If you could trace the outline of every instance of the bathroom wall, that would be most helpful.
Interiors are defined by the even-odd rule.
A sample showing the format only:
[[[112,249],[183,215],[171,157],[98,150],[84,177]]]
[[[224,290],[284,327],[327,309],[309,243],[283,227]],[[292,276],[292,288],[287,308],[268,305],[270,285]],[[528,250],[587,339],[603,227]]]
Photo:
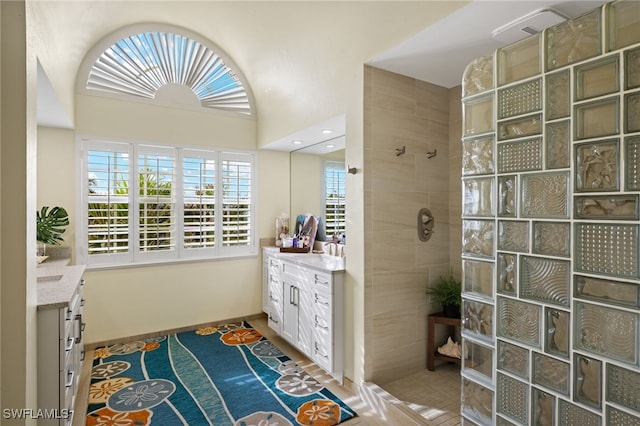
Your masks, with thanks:
[[[473,424],[490,425],[636,425],[640,424],[640,329],[639,200],[640,179],[640,2],[618,0],[471,62],[463,77],[463,179],[462,242],[464,279],[463,312],[462,415]]]
[[[364,167],[365,245],[368,249],[365,255],[365,339],[368,343],[365,377],[379,385],[426,368],[426,318],[429,313],[441,310],[440,306],[432,306],[425,292],[428,285],[449,272],[450,197],[449,122],[449,89],[370,67],[365,67],[364,120]],[[417,232],[417,213],[423,207],[429,208],[435,218],[435,233],[429,242],[420,242]],[[427,152],[437,151],[437,155],[429,160]],[[406,149],[403,155],[396,155],[396,149]],[[459,188],[459,166],[456,181]]]

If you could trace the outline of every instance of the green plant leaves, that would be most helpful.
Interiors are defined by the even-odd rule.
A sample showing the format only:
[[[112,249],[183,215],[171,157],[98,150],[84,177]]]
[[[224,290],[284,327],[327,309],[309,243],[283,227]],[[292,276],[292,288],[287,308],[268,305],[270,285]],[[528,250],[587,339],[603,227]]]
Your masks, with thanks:
[[[54,245],[59,245],[63,238],[60,236],[66,231],[65,227],[69,225],[68,214],[64,208],[55,206],[49,211],[49,206],[44,206],[41,210],[36,212],[36,233],[37,241],[47,244]]]

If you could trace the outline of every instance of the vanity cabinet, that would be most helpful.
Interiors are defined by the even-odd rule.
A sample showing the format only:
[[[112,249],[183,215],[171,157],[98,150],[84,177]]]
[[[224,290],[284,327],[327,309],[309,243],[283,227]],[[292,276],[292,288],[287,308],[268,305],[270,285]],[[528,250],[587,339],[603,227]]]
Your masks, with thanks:
[[[281,253],[264,249],[263,278],[263,301],[267,297],[266,310],[271,328],[310,359],[337,379],[342,382],[344,366],[344,330],[343,296],[344,278],[344,259],[326,255]]]
[[[38,425],[71,425],[84,355],[83,342],[83,333],[84,329],[83,314],[84,301],[83,294],[84,280],[82,276],[84,272],[84,266],[45,269],[46,274],[38,273],[37,341],[38,345],[37,363],[38,371],[38,407],[43,410],[49,410],[48,415],[38,420]]]

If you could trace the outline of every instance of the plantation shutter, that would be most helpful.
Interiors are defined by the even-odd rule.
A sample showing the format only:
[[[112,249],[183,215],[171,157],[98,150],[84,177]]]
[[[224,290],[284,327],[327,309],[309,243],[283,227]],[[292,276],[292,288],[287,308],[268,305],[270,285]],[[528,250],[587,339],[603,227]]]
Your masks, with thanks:
[[[251,220],[253,207],[253,196],[252,192],[253,182],[253,156],[235,153],[221,153],[222,171],[222,247],[245,247],[253,244],[253,224]]]
[[[346,176],[344,165],[342,162],[328,161],[325,164],[325,195],[324,199],[325,213],[324,212],[325,219],[326,235],[329,237],[335,235],[340,235],[345,232],[346,190],[346,184],[345,180]]]
[[[86,186],[86,233],[87,255],[93,258],[93,262],[100,263],[99,257],[107,258],[117,255],[129,255],[131,247],[129,245],[130,223],[131,219],[129,210],[131,195],[129,189],[130,167],[130,160],[129,145],[125,144],[93,142],[86,147],[86,159],[84,171]]]
[[[183,169],[183,246],[185,250],[211,248],[215,247],[216,241],[215,228],[216,176],[216,153],[208,151],[184,150],[183,161],[182,159]]]
[[[172,148],[148,146],[141,145],[138,150],[137,178],[138,188],[137,211],[138,215],[137,219],[139,228],[138,250],[140,254],[147,253],[170,252],[176,250],[176,227],[175,184],[176,176],[175,152]]]

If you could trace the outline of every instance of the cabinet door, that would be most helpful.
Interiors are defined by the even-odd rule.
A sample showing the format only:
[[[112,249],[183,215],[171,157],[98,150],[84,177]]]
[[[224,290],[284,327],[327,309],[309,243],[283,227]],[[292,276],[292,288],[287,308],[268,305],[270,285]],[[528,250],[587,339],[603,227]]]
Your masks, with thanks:
[[[312,317],[313,319],[312,295],[310,290],[306,284],[301,282],[294,292],[298,311],[298,326],[296,344],[299,350],[310,357],[311,351],[313,327]]]
[[[285,274],[283,278],[283,313],[282,336],[292,344],[295,345],[297,340],[298,322],[298,309],[297,309],[295,292],[297,288],[294,281],[292,281],[291,277]]]
[[[269,314],[269,267],[268,269],[269,262],[269,258],[265,255],[263,259],[262,282],[262,312]]]

